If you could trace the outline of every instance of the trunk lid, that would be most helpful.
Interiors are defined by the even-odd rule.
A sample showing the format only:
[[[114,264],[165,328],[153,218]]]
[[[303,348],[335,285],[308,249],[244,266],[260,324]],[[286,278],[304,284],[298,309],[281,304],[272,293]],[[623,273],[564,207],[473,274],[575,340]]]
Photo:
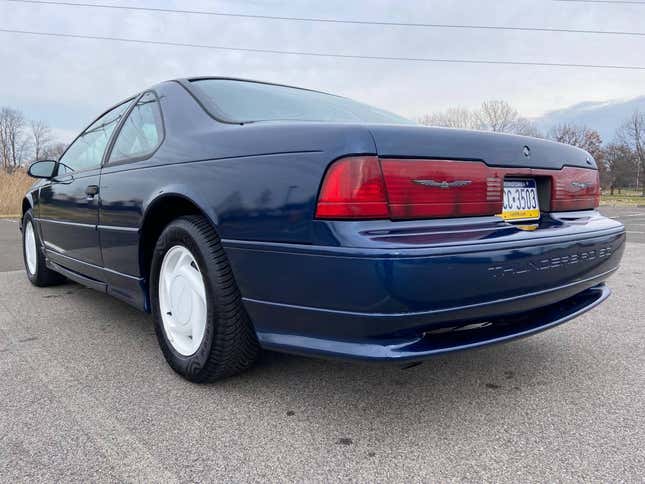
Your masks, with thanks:
[[[367,126],[375,140],[378,156],[382,158],[422,158],[483,161],[486,165],[513,168],[560,169],[565,166],[596,168],[596,164],[592,157],[585,151],[575,147],[537,138],[498,133],[420,126],[372,125]]]

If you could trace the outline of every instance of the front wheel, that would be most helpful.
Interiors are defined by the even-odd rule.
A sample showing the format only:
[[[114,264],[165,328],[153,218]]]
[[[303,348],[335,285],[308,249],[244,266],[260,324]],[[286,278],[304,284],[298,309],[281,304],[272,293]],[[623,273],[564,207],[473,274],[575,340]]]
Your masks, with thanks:
[[[65,281],[64,276],[50,269],[46,265],[46,261],[41,246],[39,235],[34,225],[33,217],[31,209],[24,214],[22,224],[23,258],[27,275],[31,283],[36,286],[43,287],[60,284]]]
[[[151,299],[157,337],[166,360],[177,373],[194,382],[210,382],[236,374],[250,367],[258,356],[259,348],[255,332],[242,304],[240,294],[217,234],[207,220],[199,216],[186,216],[171,222],[162,233],[156,244],[152,261],[150,284]]]

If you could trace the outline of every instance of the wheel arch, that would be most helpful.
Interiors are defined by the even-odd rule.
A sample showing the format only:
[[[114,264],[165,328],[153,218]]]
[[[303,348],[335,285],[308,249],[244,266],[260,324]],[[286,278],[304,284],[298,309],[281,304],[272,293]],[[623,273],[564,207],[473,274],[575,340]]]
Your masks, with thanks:
[[[21,217],[24,217],[24,215],[29,209],[33,209],[34,204],[33,203],[33,198],[31,193],[27,193],[23,198],[22,203],[22,208]]]
[[[161,193],[146,205],[139,231],[139,270],[147,285],[149,281],[152,257],[157,240],[166,226],[175,219],[188,215],[200,215],[205,217],[217,232],[217,219],[214,215],[204,208],[204,204],[200,202],[197,198],[178,191]]]

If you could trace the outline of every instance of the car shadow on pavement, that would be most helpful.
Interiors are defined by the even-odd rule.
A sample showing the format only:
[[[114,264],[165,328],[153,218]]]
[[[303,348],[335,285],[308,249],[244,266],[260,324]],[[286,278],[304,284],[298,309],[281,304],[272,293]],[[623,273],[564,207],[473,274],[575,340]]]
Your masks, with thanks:
[[[486,348],[443,355],[426,360],[420,365],[405,369],[401,364],[352,362],[311,358],[264,351],[256,366],[243,374],[210,386],[214,393],[231,390],[245,393],[249,399],[260,394],[271,394],[274,401],[281,401],[286,414],[298,412],[292,406],[309,412],[315,409],[320,416],[341,410],[346,414],[356,412],[355,418],[362,418],[378,409],[380,416],[398,416],[436,413],[443,403],[449,406],[478,405],[487,406],[502,399],[519,400],[529,392],[541,392],[541,387],[554,384],[567,384],[567,380],[576,380],[580,364],[575,354],[569,353],[566,359],[558,358],[561,349],[545,335]]]

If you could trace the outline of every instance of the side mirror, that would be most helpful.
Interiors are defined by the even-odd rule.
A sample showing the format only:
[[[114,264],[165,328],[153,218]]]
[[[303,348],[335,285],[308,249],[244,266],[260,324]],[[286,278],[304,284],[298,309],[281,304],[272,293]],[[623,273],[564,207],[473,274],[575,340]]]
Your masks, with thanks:
[[[41,161],[37,161],[33,163],[29,166],[28,175],[32,177],[37,178],[49,179],[53,177],[55,172],[57,162],[52,160],[45,160]]]

